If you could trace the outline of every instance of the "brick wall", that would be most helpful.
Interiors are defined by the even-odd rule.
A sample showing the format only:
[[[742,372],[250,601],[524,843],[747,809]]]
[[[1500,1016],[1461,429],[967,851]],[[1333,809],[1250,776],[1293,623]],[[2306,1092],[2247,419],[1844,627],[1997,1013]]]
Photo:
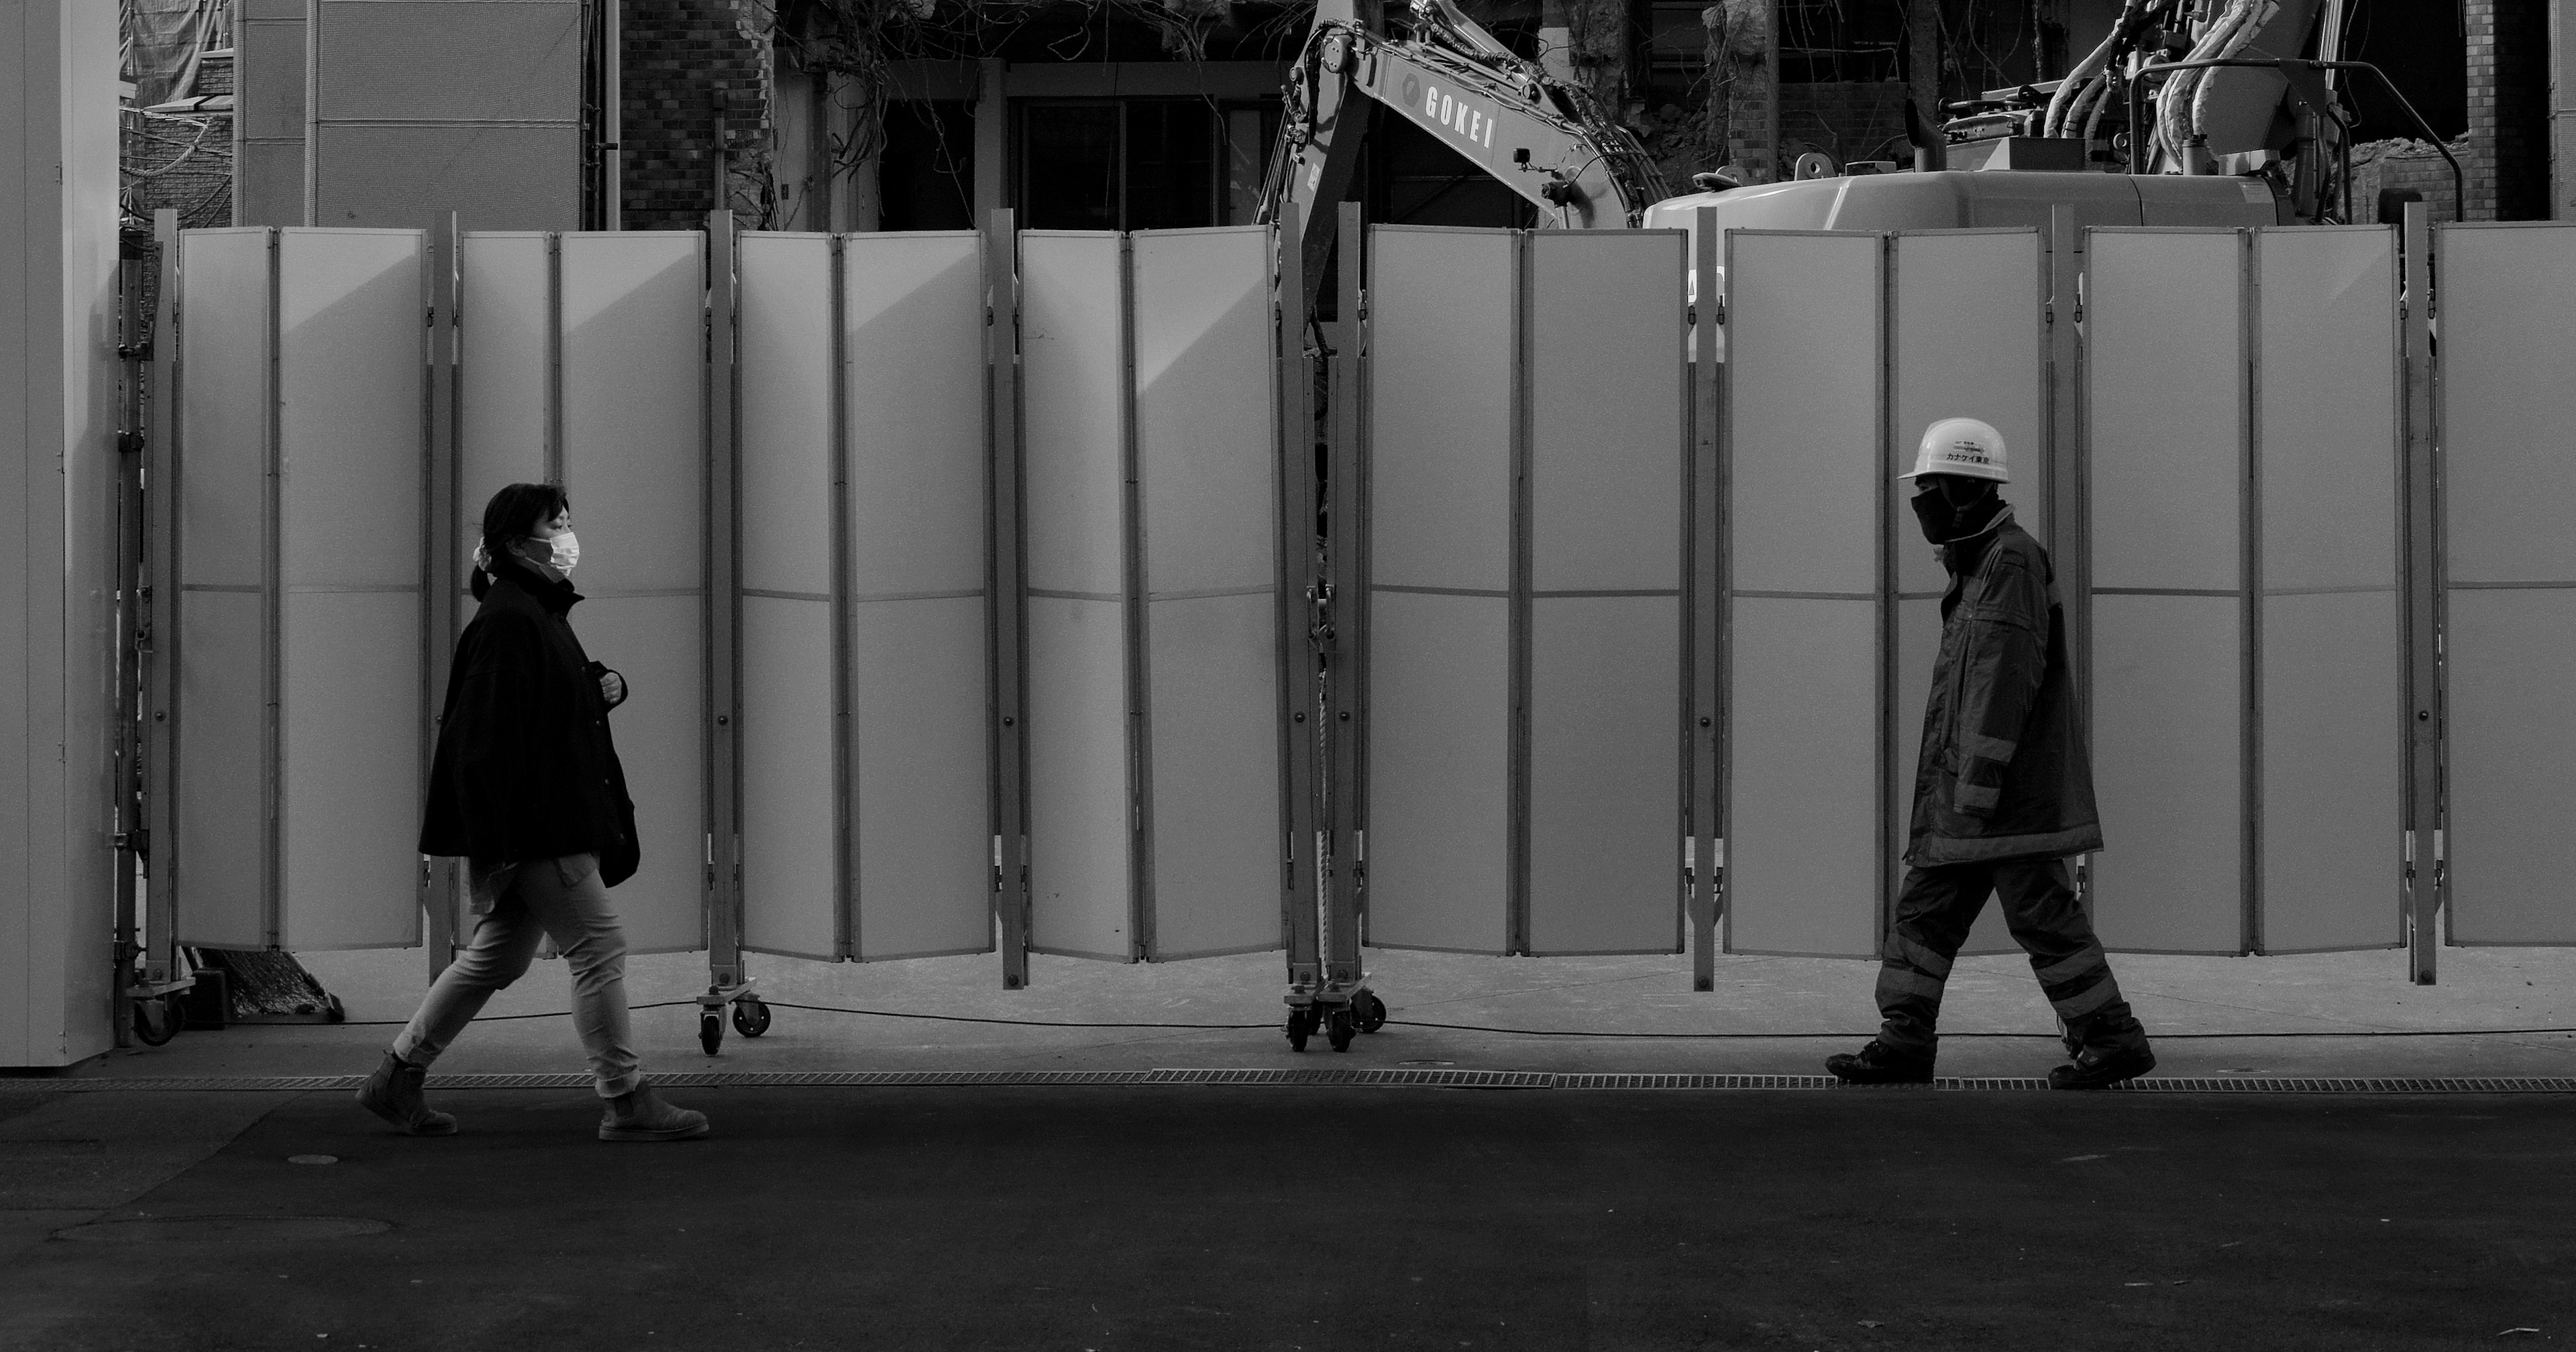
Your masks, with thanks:
[[[2467,54],[2468,152],[2462,157],[2468,180],[2468,220],[2546,219],[2549,213],[2549,6],[2536,0],[2465,0],[2463,12]]]
[[[2353,153],[2353,210],[2357,223],[2376,222],[2378,197],[2382,190],[2411,190],[2421,194],[2433,222],[2460,220],[2449,163],[2429,143],[2408,139],[2395,139],[2356,146]],[[2468,168],[2467,141],[2453,142],[2451,151],[2461,158],[2464,170]]]
[[[233,150],[233,114],[225,112],[179,116],[149,116],[129,107],[122,110],[122,161],[126,172],[123,203],[126,214],[148,222],[157,208],[177,209],[182,228],[222,227],[232,224]],[[223,57],[204,60],[185,96],[228,95],[235,93],[231,58]]]
[[[733,206],[758,213],[757,189],[751,201],[742,201],[745,185],[765,181],[766,175],[751,171],[769,147],[769,36],[773,7],[767,0],[622,0],[621,187],[622,226],[631,230],[697,229],[717,203],[716,178],[720,161],[714,132],[720,118],[734,151]]]
[[[1709,77],[1697,133],[1675,138],[1686,143],[1665,154],[1668,175],[1681,167],[1677,161],[1693,158],[1708,165],[1734,165],[1745,183],[1769,182],[1779,177],[1778,77],[1774,6],[1767,0],[1717,0],[1702,12]]]

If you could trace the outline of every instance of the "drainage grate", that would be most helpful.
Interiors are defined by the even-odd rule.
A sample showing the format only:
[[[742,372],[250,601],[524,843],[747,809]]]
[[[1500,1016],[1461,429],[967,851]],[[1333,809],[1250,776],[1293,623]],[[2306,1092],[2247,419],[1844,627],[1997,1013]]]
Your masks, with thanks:
[[[759,1072],[701,1071],[655,1075],[654,1083],[669,1088],[985,1087],[1174,1085],[1391,1088],[1751,1091],[1842,1090],[1852,1092],[1996,1092],[2046,1090],[2046,1080],[2028,1077],[1944,1077],[1929,1085],[1846,1086],[1829,1076],[1713,1073],[1554,1072],[1407,1068],[1298,1069],[1286,1068],[1193,1069],[1136,1070],[852,1071]],[[2128,1082],[2112,1092],[2188,1094],[2576,1094],[2576,1077],[2248,1077],[2150,1077]],[[364,1075],[332,1076],[164,1078],[0,1078],[0,1092],[349,1091],[364,1083]],[[588,1089],[592,1078],[582,1073],[432,1076],[427,1086],[438,1090]]]
[[[1278,1068],[1234,1070],[1169,1070],[1152,1072],[1152,1083],[1186,1084],[1323,1086],[1541,1089],[1558,1087],[1564,1076],[1543,1072],[1392,1068],[1388,1069],[1308,1070]]]

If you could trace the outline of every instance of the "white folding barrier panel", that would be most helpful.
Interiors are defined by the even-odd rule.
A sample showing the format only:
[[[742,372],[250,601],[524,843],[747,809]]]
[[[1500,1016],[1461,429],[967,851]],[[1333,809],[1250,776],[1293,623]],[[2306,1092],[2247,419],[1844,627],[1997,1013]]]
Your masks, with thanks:
[[[2108,946],[2130,950],[2235,953],[2243,948],[2245,889],[2244,667],[2247,614],[2243,484],[2247,481],[2246,239],[2234,232],[2093,230],[2088,253],[2085,400],[2094,568],[2093,753],[2106,844],[2093,869],[2097,928]]]
[[[559,363],[555,236],[538,232],[464,233],[459,238],[456,444],[456,506],[459,559],[469,558],[478,539],[483,507],[501,487],[514,482],[542,482],[558,472],[560,431],[556,410]],[[459,575],[456,619],[460,630],[475,613],[466,576]]]
[[[1030,231],[1021,236],[1026,583],[1032,950],[1125,961],[1141,956],[1133,834],[1140,813],[1131,776],[1127,644],[1127,398],[1126,253],[1116,234]]]
[[[1885,869],[1882,710],[1890,694],[1881,659],[1882,587],[1889,480],[1883,444],[1883,239],[1876,235],[1731,232],[1728,237],[1725,487],[1728,560],[1725,696],[1728,721],[1724,938],[1727,951],[1864,956],[1877,950]]]
[[[1729,951],[1873,956],[1900,878],[1911,818],[1916,761],[1948,578],[1902,502],[1923,429],[1945,417],[1979,417],[2004,435],[2012,481],[2003,491],[2021,526],[2046,543],[2052,467],[2044,436],[2043,262],[2036,232],[2018,229],[1910,234],[1730,232],[1728,422],[1730,812],[1727,829],[1726,934]],[[2012,949],[1999,912],[1989,908],[1970,935],[1967,952]]]
[[[1282,786],[1279,741],[1277,419],[1267,228],[1140,232],[1132,236],[1133,426],[1140,578],[1145,745],[1136,762],[1146,773],[1145,957],[1168,959],[1277,948],[1281,941]]]
[[[2399,646],[2397,477],[2401,444],[2394,232],[2362,227],[2249,232],[2095,229],[2088,282],[2087,428],[2095,605],[2095,762],[2107,843],[2095,870],[2100,932],[2115,949],[2226,953],[2388,946],[2398,942],[2403,664]]]
[[[1521,615],[1527,894],[1521,948],[1532,954],[1671,952],[1680,950],[1687,655],[1683,645],[1686,415],[1684,286],[1686,235],[1679,231],[1551,232],[1527,234],[1524,291],[1528,455],[1519,536],[1524,542]]]
[[[2254,248],[2258,296],[2259,638],[2260,796],[2258,946],[2270,953],[2393,946],[2402,941],[2404,670],[2400,642],[2398,486],[2403,438],[2397,299],[2397,232],[2381,226],[2258,231]]]
[[[642,866],[614,895],[633,951],[688,951],[704,946],[707,877],[706,518],[708,507],[704,236],[695,233],[465,234],[460,243],[457,533],[463,549],[479,534],[481,508],[507,482],[562,481],[585,552],[574,584],[588,600],[570,616],[588,654],[626,677],[630,697],[612,714],[612,728],[636,810]]]
[[[1276,634],[1273,369],[1266,230],[1227,230],[1114,234],[1032,231],[1021,235],[1021,262],[1032,950],[1120,960],[1177,958],[1277,947],[1281,815]]]
[[[1370,320],[1367,421],[1369,520],[1367,753],[1367,939],[1377,946],[1502,953],[1512,944],[1512,625],[1519,315],[1515,236],[1510,232],[1377,227],[1370,231]]]
[[[888,959],[991,949],[984,559],[986,520],[982,279],[976,234],[753,235],[740,238],[737,320],[741,491],[744,946],[816,958]]]
[[[2448,771],[2447,850],[2451,896],[2450,938],[2461,944],[2568,944],[2576,938],[2576,663],[2576,533],[2567,509],[2576,499],[2576,458],[2566,453],[2570,427],[2576,427],[2576,353],[2567,340],[2568,316],[2576,312],[2576,227],[2518,224],[2438,227],[2438,249],[2444,464]]]
[[[842,676],[837,513],[843,481],[836,380],[842,360],[835,324],[839,253],[829,235],[745,233],[738,240],[736,314],[741,606],[741,743],[743,947],[831,961],[849,955],[849,914],[844,823],[849,814],[846,713],[834,686]]]
[[[425,758],[426,465],[426,237],[417,231],[243,229],[186,233],[181,242],[175,470],[176,640],[155,656],[179,664],[175,766],[177,838],[156,853],[157,883],[172,888],[181,942],[220,948],[322,949],[409,946],[419,942],[418,808]]]
[[[1382,227],[1372,232],[1369,370],[1368,942],[1381,946],[1537,954],[1676,951],[1680,947],[1684,708],[1685,405],[1684,238],[1679,232],[1525,233]]]
[[[984,282],[975,234],[855,235],[843,240],[842,356],[845,496],[840,520],[846,565],[842,697],[848,724],[844,782],[852,816],[843,826],[857,851],[851,956],[865,960],[989,950],[993,944],[987,650],[987,456],[984,361]]]

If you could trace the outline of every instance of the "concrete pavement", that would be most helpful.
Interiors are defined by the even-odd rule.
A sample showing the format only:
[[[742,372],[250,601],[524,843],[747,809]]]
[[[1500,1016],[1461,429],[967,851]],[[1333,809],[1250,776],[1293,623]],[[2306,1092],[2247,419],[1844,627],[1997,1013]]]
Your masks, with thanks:
[[[202,1031],[55,1075],[0,1078],[0,1349],[789,1347],[978,1348],[2424,1348],[2563,1340],[2576,1324],[2576,1095],[1612,1091],[1131,1084],[905,1088],[694,1086],[671,1095],[714,1116],[714,1138],[675,1146],[605,1146],[590,1137],[598,1102],[579,1084],[432,1091],[465,1125],[455,1139],[401,1138],[330,1090],[201,1087],[365,1072],[426,981],[417,953],[307,956],[358,1022]],[[646,1065],[660,1074],[1204,1069],[1805,1074],[1870,1028],[1868,963],[1727,957],[1715,993],[1691,993],[1686,958],[1506,960],[1385,952],[1371,962],[1396,1021],[1345,1053],[1291,1053],[1278,1034],[1275,954],[1136,968],[1039,958],[1033,989],[1005,993],[989,956],[860,967],[753,959],[771,1000],[882,1014],[780,1009],[770,1034],[703,1056],[685,1004],[637,1012]],[[2396,952],[2257,959],[2115,958],[2172,1078],[2576,1076],[2576,1034],[2576,1022],[2576,953],[2451,949],[2438,987],[2408,986]],[[2035,1076],[2058,1059],[2046,1008],[2019,958],[1966,958],[1950,986],[1945,1076]],[[441,1077],[578,1073],[560,965],[538,965],[469,1032],[437,1067]],[[636,958],[634,1001],[686,1000],[704,981],[701,958]]]

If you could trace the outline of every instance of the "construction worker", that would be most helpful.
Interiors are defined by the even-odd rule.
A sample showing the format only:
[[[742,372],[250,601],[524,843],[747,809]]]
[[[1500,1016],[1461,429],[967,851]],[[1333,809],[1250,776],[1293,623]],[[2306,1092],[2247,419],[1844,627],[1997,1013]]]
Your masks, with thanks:
[[[2009,480],[2005,440],[1986,422],[1956,417],[1931,424],[1917,450],[1912,508],[1950,576],[1942,603],[1943,629],[1921,741],[1903,885],[1875,989],[1883,1028],[1860,1052],[1829,1057],[1826,1067],[1841,1080],[1871,1083],[1927,1082],[1934,1077],[1939,1001],[1954,959],[1990,892],[2061,1021],[2071,1062],[2050,1071],[2053,1089],[2102,1089],[2152,1069],[2155,1060],[2071,885],[2065,859],[2103,847],[2088,758],[2067,651],[2062,611],[2047,553],[2018,524],[1998,488]]]

